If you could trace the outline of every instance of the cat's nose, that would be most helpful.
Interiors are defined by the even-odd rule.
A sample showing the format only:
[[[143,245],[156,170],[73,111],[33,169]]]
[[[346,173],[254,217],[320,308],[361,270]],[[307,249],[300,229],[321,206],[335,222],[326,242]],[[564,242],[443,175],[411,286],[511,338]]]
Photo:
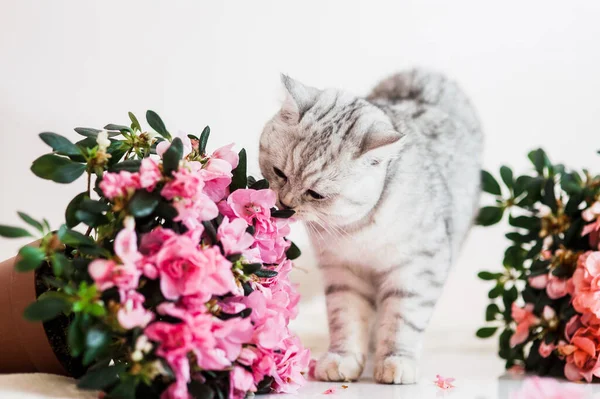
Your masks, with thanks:
[[[281,198],[279,198],[279,201],[282,209],[291,209],[292,207],[288,204]]]

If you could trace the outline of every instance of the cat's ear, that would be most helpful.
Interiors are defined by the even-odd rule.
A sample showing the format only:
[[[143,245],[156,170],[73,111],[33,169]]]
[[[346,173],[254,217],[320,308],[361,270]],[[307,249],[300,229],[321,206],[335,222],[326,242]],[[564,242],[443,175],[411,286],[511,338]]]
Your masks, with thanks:
[[[281,79],[287,93],[286,99],[283,104],[280,113],[282,119],[288,123],[293,124],[298,123],[306,111],[312,107],[316,102],[320,93],[319,89],[304,85],[286,75],[282,74]]]
[[[375,156],[385,156],[389,152],[395,151],[395,147],[393,144],[398,143],[404,135],[396,130],[384,123],[377,123],[372,126],[369,129],[363,137],[360,147],[360,153],[361,155],[369,153]]]

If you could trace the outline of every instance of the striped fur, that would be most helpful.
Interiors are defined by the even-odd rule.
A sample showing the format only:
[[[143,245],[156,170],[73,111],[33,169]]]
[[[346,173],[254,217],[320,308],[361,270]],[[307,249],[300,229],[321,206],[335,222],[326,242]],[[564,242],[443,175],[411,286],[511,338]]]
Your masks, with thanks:
[[[318,255],[325,282],[330,335],[330,350],[318,363],[315,374],[323,380],[342,381],[357,379],[361,374],[369,347],[369,327],[374,324],[375,354],[375,379],[382,383],[414,383],[418,377],[417,369],[423,335],[450,268],[470,227],[478,203],[480,159],[483,137],[476,114],[465,95],[455,84],[439,74],[414,69],[395,75],[383,81],[364,99],[339,90],[320,90],[303,85],[287,77],[282,77],[289,96],[280,110],[266,125],[260,141],[260,163],[263,174],[278,193],[280,204],[294,209],[307,226]]]

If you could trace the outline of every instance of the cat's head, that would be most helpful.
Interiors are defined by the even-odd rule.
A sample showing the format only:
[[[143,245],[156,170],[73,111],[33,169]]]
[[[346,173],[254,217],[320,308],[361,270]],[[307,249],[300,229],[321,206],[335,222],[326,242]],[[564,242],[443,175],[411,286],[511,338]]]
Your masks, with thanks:
[[[282,80],[288,95],[280,111],[266,124],[260,140],[260,166],[263,175],[278,194],[279,206],[295,210],[297,219],[309,221],[323,221],[340,226],[350,224],[363,218],[371,211],[381,197],[385,184],[387,164],[396,154],[402,137],[382,110],[365,100],[338,90],[320,90],[302,84],[282,74]]]

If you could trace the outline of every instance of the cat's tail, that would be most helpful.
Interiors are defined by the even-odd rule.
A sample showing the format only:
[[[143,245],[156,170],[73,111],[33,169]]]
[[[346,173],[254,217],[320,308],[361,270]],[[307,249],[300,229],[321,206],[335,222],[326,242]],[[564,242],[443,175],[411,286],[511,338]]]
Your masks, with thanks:
[[[442,74],[422,69],[414,69],[395,74],[380,82],[366,99],[371,100],[383,100],[395,102],[406,100],[411,100],[421,103],[436,106],[464,123],[470,131],[481,132],[479,119],[467,96],[456,83]]]

